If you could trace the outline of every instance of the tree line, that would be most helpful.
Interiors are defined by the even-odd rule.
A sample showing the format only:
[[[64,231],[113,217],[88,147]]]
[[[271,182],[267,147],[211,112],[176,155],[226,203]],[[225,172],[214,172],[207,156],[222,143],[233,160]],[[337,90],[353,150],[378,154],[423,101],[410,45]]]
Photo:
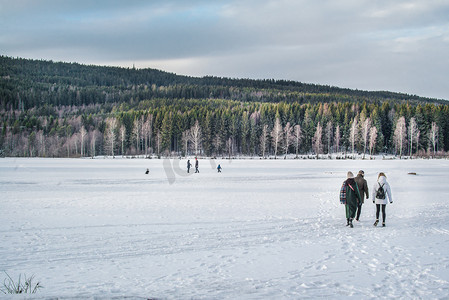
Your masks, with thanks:
[[[210,156],[228,156],[281,157],[287,155],[318,155],[338,153],[348,155],[359,153],[365,155],[384,153],[412,156],[435,155],[449,150],[449,106],[430,104],[419,105],[382,103],[377,104],[342,102],[306,104],[292,103],[262,103],[221,100],[189,100],[169,101],[162,99],[141,103],[142,109],[129,109],[125,106],[112,105],[111,110],[106,112],[101,104],[81,107],[47,107],[40,109],[0,111],[3,124],[0,141],[3,156],[81,157],[103,155],[114,156],[118,155],[173,156],[195,155]]]

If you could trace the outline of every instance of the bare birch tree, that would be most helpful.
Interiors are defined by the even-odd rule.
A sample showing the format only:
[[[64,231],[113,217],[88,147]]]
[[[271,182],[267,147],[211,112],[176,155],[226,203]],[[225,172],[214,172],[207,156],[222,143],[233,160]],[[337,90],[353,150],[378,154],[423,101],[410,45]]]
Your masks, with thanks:
[[[142,134],[144,138],[144,142],[145,156],[148,156],[148,150],[151,146],[152,130],[153,119],[153,115],[150,114],[145,122],[142,127]]]
[[[365,155],[367,148],[369,140],[369,135],[371,126],[372,126],[370,118],[366,118],[364,122],[363,121],[362,132],[362,139],[364,144],[363,159],[365,159]]]
[[[265,159],[265,152],[267,147],[268,137],[268,126],[266,123],[264,126],[263,124],[262,133],[260,139],[260,145],[263,159],[264,157]]]
[[[393,137],[396,148],[397,149],[399,149],[399,155],[400,159],[402,157],[402,153],[404,146],[406,143],[406,133],[407,135],[406,126],[405,117],[401,116],[397,121],[394,133],[394,137]]]
[[[230,136],[229,138],[226,142],[226,147],[228,154],[229,160],[232,156],[233,152],[233,140]]]
[[[328,121],[326,126],[325,133],[326,140],[327,144],[327,151],[329,155],[331,153],[333,133],[333,125],[332,121]]]
[[[141,124],[140,120],[137,118],[136,118],[133,123],[133,136],[136,143],[136,153],[139,154],[140,152],[140,140],[141,128],[140,124]]]
[[[190,140],[192,143],[193,147],[195,151],[195,155],[199,155],[198,154],[201,149],[202,137],[202,131],[200,126],[198,120],[197,120],[190,130]]]
[[[321,122],[318,122],[314,136],[312,140],[312,145],[315,152],[317,156],[317,160],[319,158],[319,154],[321,153],[323,148],[322,137],[322,127],[320,123]]]
[[[433,152],[435,156],[437,146],[438,138],[439,128],[436,123],[437,122],[432,122],[431,127],[431,129],[429,133],[429,138],[431,143],[433,147]]]
[[[374,148],[376,144],[377,136],[377,127],[374,126],[370,128],[369,141],[369,148],[370,156],[372,155]]]
[[[217,134],[214,138],[213,140],[213,144],[216,154],[221,154],[221,148],[222,142],[221,138],[219,134]]]
[[[117,119],[112,117],[107,119],[106,118],[107,129],[106,127],[105,136],[105,148],[107,154],[108,152],[114,157],[115,144],[116,138],[115,132],[116,132],[117,123]]]
[[[160,155],[160,149],[162,140],[162,136],[160,130],[158,130],[156,136],[156,141],[155,139],[157,152],[158,158]]]
[[[282,137],[283,130],[279,118],[276,118],[275,123],[273,129],[271,133],[271,137],[273,138],[274,151],[275,151],[274,155],[276,160],[277,154],[277,150],[281,141]]]
[[[295,145],[296,157],[298,157],[300,144],[302,139],[302,132],[301,127],[300,125],[296,125],[294,126],[294,130],[293,132]]]
[[[338,153],[340,149],[339,149],[341,138],[340,125],[337,125],[335,130],[335,134],[334,143],[336,147],[336,152]]]
[[[190,133],[189,130],[187,130],[183,132],[182,135],[181,139],[182,139],[183,146],[185,153],[186,157],[188,155],[189,145],[189,137]]]
[[[122,124],[119,131],[120,133],[121,150],[122,157],[125,153],[125,148],[126,132],[126,127],[123,125]]]
[[[418,151],[418,140],[416,139],[419,139],[419,130],[417,125],[416,120],[413,116],[410,120],[409,126],[409,130],[410,148],[410,158],[412,157],[413,151],[413,146],[414,140],[416,140],[417,148]]]
[[[290,124],[288,121],[284,129],[284,145],[285,155],[289,154],[288,153],[288,150],[292,142],[294,142],[295,138],[293,132],[293,128]]]
[[[358,121],[357,117],[355,117],[351,125],[350,132],[350,140],[352,152],[353,156],[355,156],[355,143],[357,142],[358,132]]]
[[[81,157],[84,157],[84,151],[85,147],[84,144],[85,138],[87,134],[87,132],[84,126],[85,125],[81,126],[80,131],[81,146],[81,150],[80,153]]]
[[[95,157],[96,155],[96,151],[97,141],[100,137],[100,132],[96,129],[90,133],[91,137],[90,137],[91,155],[91,157]]]

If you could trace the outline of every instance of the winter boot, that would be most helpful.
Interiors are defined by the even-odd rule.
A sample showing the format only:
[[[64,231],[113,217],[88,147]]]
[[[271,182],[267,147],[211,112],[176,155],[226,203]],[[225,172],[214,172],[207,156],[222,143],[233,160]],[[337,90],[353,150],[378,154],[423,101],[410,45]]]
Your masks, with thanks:
[[[349,220],[349,224],[350,228],[353,228],[352,218],[350,219]]]
[[[385,227],[385,222],[383,222],[382,225],[382,227]]]
[[[373,225],[376,226],[378,225],[379,221],[377,218]]]
[[[347,218],[347,222],[346,226],[349,226],[349,218]]]

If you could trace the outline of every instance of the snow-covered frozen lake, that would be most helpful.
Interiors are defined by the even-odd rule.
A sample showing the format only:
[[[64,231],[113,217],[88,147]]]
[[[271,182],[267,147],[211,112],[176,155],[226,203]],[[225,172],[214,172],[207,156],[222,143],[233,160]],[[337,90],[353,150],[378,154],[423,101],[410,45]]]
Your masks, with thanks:
[[[0,158],[0,258],[1,284],[6,276],[3,270],[16,279],[20,273],[33,274],[44,287],[35,295],[42,298],[61,297],[75,298],[148,297],[160,299],[253,299],[342,298],[366,299],[382,297],[424,298],[444,298],[449,296],[449,160],[375,160],[369,161],[313,160],[200,160],[200,174],[185,175],[186,160],[100,159],[23,159]],[[385,172],[392,188],[394,203],[387,205],[387,227],[373,227],[376,206],[369,200],[364,203],[360,222],[355,222],[353,229],[346,227],[344,208],[339,202],[339,190],[348,170],[355,172],[364,169],[369,188],[375,183],[379,171]],[[215,168],[218,162],[224,169],[219,175]],[[144,175],[146,168],[150,168],[150,174]]]

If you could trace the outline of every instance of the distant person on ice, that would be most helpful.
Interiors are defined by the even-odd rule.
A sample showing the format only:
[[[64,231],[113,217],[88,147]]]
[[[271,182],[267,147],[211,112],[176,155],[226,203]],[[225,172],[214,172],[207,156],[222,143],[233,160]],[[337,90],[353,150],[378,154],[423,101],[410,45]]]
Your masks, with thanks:
[[[199,162],[197,158],[195,156],[195,173],[199,173]]]
[[[353,173],[349,171],[347,174],[347,180],[344,181],[340,190],[340,202],[345,205],[346,216],[347,222],[346,226],[354,227],[352,222],[355,216],[358,203],[361,201],[361,198],[357,184],[354,179]]]
[[[145,172],[145,174],[149,174],[149,169],[147,168]]]
[[[378,179],[373,188],[372,193],[372,197],[373,201],[376,205],[376,222],[372,225],[377,226],[379,222],[380,209],[382,206],[382,216],[383,218],[382,227],[385,227],[386,213],[386,206],[388,202],[393,203],[390,186],[386,179],[386,175],[382,172],[378,174]]]
[[[358,203],[356,217],[356,221],[359,221],[361,212],[362,204],[364,204],[365,196],[366,194],[366,199],[370,198],[369,197],[369,194],[367,182],[364,178],[364,171],[360,170],[355,178],[356,183],[360,193],[361,199],[362,200]]]
[[[189,173],[190,169],[191,165],[192,166],[190,162],[190,160],[188,160],[187,163],[187,173]]]
[[[222,170],[220,163],[217,168],[218,173],[221,173],[221,168]]]

